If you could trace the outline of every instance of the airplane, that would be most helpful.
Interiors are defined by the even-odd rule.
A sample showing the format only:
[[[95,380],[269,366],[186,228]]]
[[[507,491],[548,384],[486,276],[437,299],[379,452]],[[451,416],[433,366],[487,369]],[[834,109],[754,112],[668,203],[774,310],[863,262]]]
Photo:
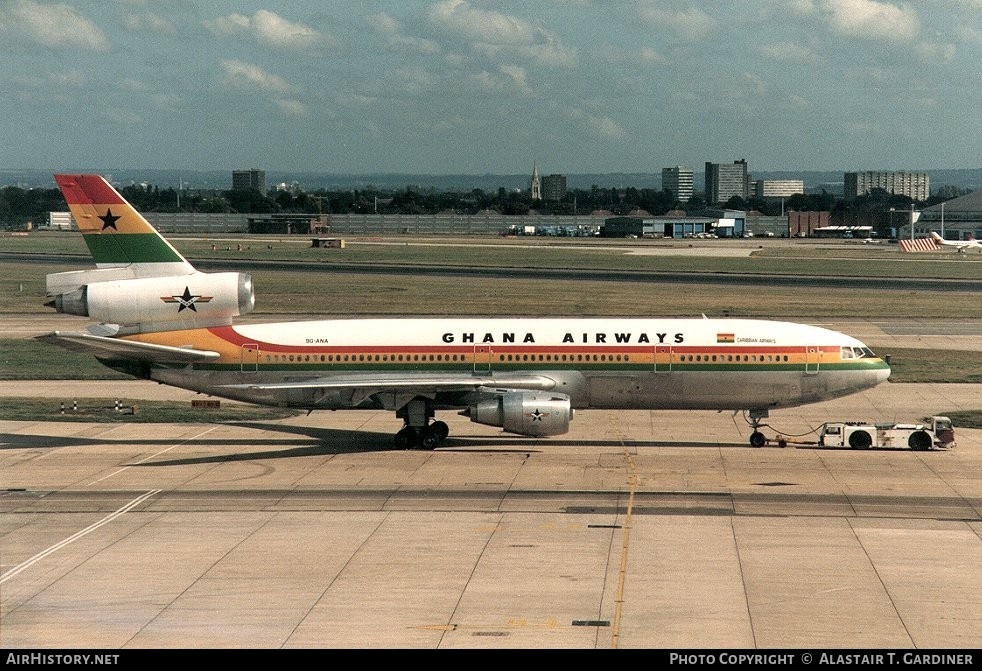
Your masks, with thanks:
[[[404,424],[393,437],[396,448],[436,449],[449,437],[448,423],[436,419],[436,412],[453,410],[479,424],[497,427],[508,433],[537,438],[565,434],[579,409],[693,409],[744,412],[752,429],[749,443],[757,448],[767,443],[760,424],[770,409],[792,407],[856,393],[888,380],[890,365],[856,338],[827,329],[798,323],[751,319],[574,317],[353,318],[235,325],[235,318],[254,310],[255,294],[251,275],[239,272],[199,273],[102,175],[58,174],[54,175],[97,267],[47,275],[47,305],[59,312],[97,320],[81,331],[55,331],[38,338],[94,355],[104,365],[137,377],[217,397],[256,404],[308,410],[371,409],[392,411]]]
[[[961,253],[964,253],[973,250],[977,250],[982,254],[982,241],[975,239],[971,233],[968,234],[968,239],[961,241],[946,240],[936,232],[932,231],[930,235],[935,244],[939,247],[944,248],[952,248]]]

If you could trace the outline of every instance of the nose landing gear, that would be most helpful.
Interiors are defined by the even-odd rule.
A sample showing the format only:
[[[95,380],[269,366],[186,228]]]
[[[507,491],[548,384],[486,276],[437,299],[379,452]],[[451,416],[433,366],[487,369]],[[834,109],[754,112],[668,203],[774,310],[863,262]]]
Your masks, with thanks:
[[[760,420],[764,419],[768,417],[768,410],[764,409],[752,409],[748,411],[750,423],[753,430],[749,438],[749,442],[752,447],[763,447],[767,441],[766,437],[759,429],[762,425]]]

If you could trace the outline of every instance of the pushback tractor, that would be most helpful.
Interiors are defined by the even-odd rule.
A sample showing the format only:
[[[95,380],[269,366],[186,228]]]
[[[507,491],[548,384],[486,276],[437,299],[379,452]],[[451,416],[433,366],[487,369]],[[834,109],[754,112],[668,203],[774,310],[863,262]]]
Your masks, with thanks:
[[[819,445],[829,447],[848,447],[855,449],[905,447],[915,450],[948,449],[955,447],[954,430],[950,418],[942,416],[933,416],[920,423],[879,423],[875,424],[859,422],[825,423],[819,435]]]

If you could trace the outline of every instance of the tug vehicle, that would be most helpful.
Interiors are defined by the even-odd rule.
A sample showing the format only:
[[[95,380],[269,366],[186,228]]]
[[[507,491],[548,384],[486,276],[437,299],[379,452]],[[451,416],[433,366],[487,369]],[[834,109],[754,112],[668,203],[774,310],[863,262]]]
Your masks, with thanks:
[[[954,431],[950,418],[942,416],[934,416],[925,419],[924,423],[874,423],[855,422],[827,423],[823,426],[819,435],[819,445],[829,447],[849,447],[853,449],[866,449],[884,447],[907,447],[914,450],[949,449],[955,447]]]

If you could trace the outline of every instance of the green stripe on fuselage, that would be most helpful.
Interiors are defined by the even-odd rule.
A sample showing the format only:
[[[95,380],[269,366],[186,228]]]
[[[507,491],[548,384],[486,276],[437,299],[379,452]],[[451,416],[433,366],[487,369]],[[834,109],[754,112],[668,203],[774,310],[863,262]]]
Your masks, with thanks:
[[[154,233],[144,234],[107,234],[83,234],[84,239],[96,263],[111,263],[115,264],[130,263],[146,263],[175,262],[180,263],[184,261],[164,240]]]

